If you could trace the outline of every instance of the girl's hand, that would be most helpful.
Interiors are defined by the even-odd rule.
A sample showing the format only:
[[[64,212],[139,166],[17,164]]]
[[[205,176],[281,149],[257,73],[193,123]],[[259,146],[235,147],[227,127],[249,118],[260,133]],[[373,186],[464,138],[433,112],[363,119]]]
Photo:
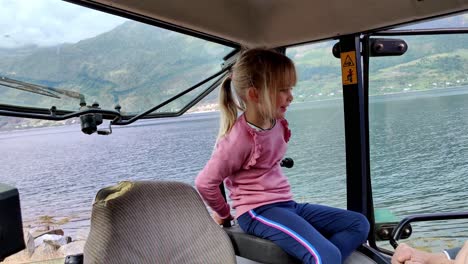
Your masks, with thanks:
[[[225,219],[221,219],[217,213],[213,212],[212,216],[216,223],[220,225],[223,225],[225,223],[230,223],[230,221],[234,219],[232,215],[229,215],[229,217]]]

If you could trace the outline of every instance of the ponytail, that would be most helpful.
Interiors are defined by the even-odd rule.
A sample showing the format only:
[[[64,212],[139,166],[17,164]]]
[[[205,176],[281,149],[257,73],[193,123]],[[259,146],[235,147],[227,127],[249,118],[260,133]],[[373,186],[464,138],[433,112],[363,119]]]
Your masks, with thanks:
[[[221,111],[220,130],[219,129],[218,139],[224,136],[230,131],[234,124],[237,118],[237,111],[238,107],[234,99],[231,88],[231,83],[232,79],[229,75],[222,83],[219,95],[219,103]]]

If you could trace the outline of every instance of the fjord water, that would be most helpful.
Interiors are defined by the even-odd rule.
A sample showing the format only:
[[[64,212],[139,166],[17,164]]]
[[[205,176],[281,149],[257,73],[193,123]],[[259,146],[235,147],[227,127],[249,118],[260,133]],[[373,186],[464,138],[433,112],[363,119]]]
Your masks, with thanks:
[[[94,196],[99,189],[124,180],[175,180],[193,184],[195,177],[209,158],[216,138],[218,123],[218,112],[186,115],[182,117],[148,121],[142,120],[131,126],[114,128],[111,136],[83,135],[77,125],[0,133],[0,182],[15,186],[19,189],[25,225],[37,226],[38,216],[68,217],[70,222],[61,226],[71,237],[81,230],[86,230],[89,226],[90,211]],[[370,98],[370,134],[371,170],[375,208],[389,210],[399,219],[412,214],[442,212],[468,211],[468,87],[458,89],[380,96]],[[341,99],[308,103],[300,103],[293,105],[287,114],[292,134],[287,155],[295,160],[294,168],[284,170],[290,180],[296,200],[346,208],[345,151],[343,108]],[[427,242],[433,248],[455,245],[460,241],[468,238],[468,220],[417,223],[413,225],[414,238],[421,237],[423,244]],[[446,245],[436,244],[439,238],[448,238]]]

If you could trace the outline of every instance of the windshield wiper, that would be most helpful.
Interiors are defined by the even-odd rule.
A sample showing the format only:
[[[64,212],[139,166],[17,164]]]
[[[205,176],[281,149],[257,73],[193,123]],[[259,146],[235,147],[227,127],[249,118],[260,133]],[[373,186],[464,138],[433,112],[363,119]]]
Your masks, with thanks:
[[[62,98],[58,95],[64,95],[68,97],[78,99],[84,102],[85,98],[83,94],[73,91],[71,91],[59,88],[55,88],[33,84],[17,80],[2,76],[0,76],[0,85],[7,87],[21,90],[33,93],[60,99]]]

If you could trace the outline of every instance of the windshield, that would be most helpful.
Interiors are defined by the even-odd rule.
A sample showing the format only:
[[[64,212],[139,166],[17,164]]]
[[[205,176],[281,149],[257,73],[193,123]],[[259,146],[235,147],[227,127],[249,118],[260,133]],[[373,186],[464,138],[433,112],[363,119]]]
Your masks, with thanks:
[[[54,105],[58,110],[77,111],[82,103],[89,105],[97,102],[100,108],[112,110],[119,104],[123,115],[135,115],[153,107],[196,84],[219,71],[225,55],[231,52],[233,48],[174,32],[60,1],[44,0],[32,1],[10,1],[2,0],[0,23],[3,29],[0,38],[0,104],[49,109]],[[210,82],[159,110],[167,112],[179,110],[212,82]]]

